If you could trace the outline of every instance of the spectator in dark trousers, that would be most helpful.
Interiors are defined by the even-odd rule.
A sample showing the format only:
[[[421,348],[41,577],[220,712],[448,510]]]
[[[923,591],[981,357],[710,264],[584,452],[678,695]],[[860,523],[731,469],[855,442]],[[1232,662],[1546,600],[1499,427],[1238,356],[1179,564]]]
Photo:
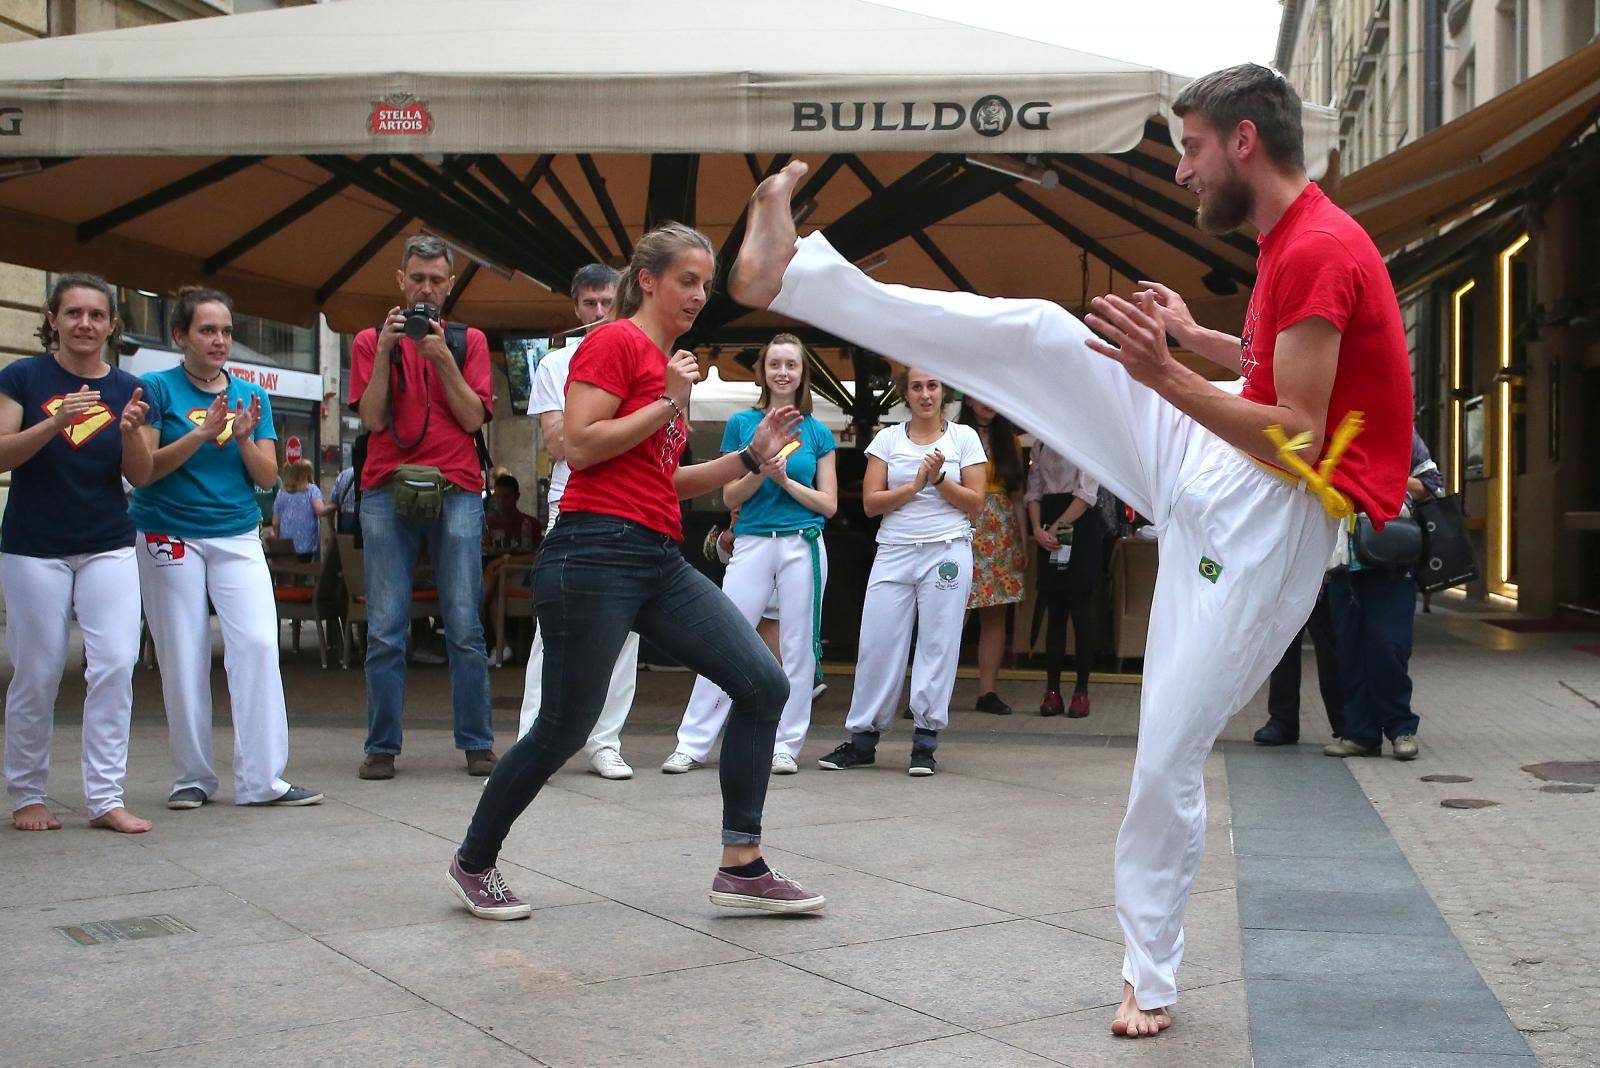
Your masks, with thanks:
[[[1350,566],[1330,572],[1325,589],[1335,631],[1345,718],[1342,738],[1323,749],[1328,756],[1381,756],[1383,738],[1389,738],[1396,760],[1413,760],[1418,754],[1416,735],[1420,720],[1411,707],[1412,684],[1407,669],[1412,648],[1416,589],[1413,575],[1406,569],[1360,567],[1352,552]],[[1443,479],[1420,436],[1414,430],[1410,476],[1407,483],[1407,501],[1443,494]]]
[[[1329,610],[1326,587],[1320,593],[1305,628],[1291,643],[1270,676],[1268,694],[1268,722],[1254,734],[1254,743],[1266,746],[1290,745],[1298,742],[1301,686],[1302,641],[1306,633],[1310,633],[1315,655],[1319,688],[1334,739],[1343,738],[1343,702],[1339,686],[1335,633]]]

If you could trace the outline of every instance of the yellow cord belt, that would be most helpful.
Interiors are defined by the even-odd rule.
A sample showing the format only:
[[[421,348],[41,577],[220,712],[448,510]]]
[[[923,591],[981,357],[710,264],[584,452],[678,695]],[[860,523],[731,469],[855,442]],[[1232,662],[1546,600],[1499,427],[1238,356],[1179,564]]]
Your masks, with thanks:
[[[1308,431],[1289,438],[1280,425],[1269,426],[1264,433],[1273,445],[1283,470],[1251,457],[1263,469],[1307,491],[1318,498],[1324,509],[1332,518],[1343,519],[1353,514],[1354,508],[1351,500],[1332,484],[1331,476],[1352,441],[1364,428],[1363,412],[1350,411],[1344,417],[1336,430],[1320,463],[1314,469],[1300,454],[1312,446],[1313,436]]]

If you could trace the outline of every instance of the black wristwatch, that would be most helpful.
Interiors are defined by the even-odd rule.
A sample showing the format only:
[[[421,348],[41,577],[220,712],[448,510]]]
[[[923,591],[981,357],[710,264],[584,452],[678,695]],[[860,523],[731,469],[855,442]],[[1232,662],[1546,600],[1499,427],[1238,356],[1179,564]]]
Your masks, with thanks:
[[[747,445],[738,450],[737,454],[741,461],[750,473],[755,474],[759,474],[761,470],[761,464],[755,457],[749,445]]]

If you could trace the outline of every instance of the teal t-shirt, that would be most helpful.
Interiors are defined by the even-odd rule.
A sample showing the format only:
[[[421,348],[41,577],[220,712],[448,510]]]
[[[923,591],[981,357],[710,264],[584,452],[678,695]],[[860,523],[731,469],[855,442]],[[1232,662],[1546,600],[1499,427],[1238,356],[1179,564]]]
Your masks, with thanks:
[[[256,531],[263,516],[241,452],[229,428],[216,440],[205,444],[179,468],[158,481],[134,491],[130,513],[139,531],[190,538],[227,537]],[[205,413],[216,395],[197,389],[181,366],[145,375],[141,381],[160,415],[158,425],[160,446],[172,443],[203,423]],[[269,398],[260,387],[229,376],[227,392],[230,411],[248,406],[253,396],[261,399],[261,418],[251,438],[276,440]]]
[[[823,527],[825,520],[772,482],[764,479],[754,495],[741,506],[734,534],[762,534]],[[836,447],[831,431],[812,415],[806,415],[798,430],[800,446],[787,457],[787,476],[801,485],[814,489],[818,459],[834,451]],[[724,452],[732,452],[748,445],[766,412],[752,408],[735,414],[728,421],[721,447]]]

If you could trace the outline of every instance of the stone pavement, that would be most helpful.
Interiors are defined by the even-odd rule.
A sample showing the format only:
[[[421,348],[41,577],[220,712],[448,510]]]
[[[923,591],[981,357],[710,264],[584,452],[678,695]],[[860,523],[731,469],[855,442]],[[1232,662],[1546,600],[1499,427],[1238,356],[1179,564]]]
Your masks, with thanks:
[[[309,655],[286,659],[296,781],[329,792],[315,809],[166,811],[165,732],[154,673],[140,672],[128,799],[157,829],[134,839],[84,828],[76,777],[78,680],[63,685],[53,786],[66,829],[49,834],[0,833],[0,943],[9,951],[0,1000],[0,1064],[246,1064],[358,1060],[373,1064],[732,1065],[1242,1065],[1270,1063],[1508,1067],[1528,1062],[1509,1044],[1481,1050],[1394,1040],[1478,978],[1464,961],[1441,994],[1418,968],[1415,998],[1367,1001],[1379,1038],[1314,1031],[1322,1006],[1261,1000],[1285,970],[1326,963],[1354,994],[1366,988],[1360,945],[1284,935],[1241,951],[1240,897],[1316,904],[1280,871],[1316,867],[1312,861],[1260,865],[1257,853],[1326,854],[1252,845],[1229,778],[1277,793],[1304,828],[1283,840],[1330,842],[1329,804],[1369,813],[1352,771],[1394,835],[1355,843],[1360,858],[1388,857],[1388,879],[1417,876],[1445,915],[1423,951],[1443,961],[1454,935],[1547,1065],[1595,1064],[1593,949],[1600,912],[1583,891],[1593,881],[1596,795],[1541,795],[1518,763],[1593,756],[1600,709],[1557,683],[1600,697],[1600,658],[1571,649],[1582,638],[1507,636],[1474,619],[1434,617],[1422,621],[1417,667],[1424,759],[1337,764],[1314,755],[1225,745],[1208,765],[1208,849],[1189,914],[1189,944],[1175,1029],[1153,1043],[1111,1039],[1106,1030],[1120,956],[1109,865],[1131,765],[1137,688],[1100,685],[1088,721],[957,714],[931,781],[903,775],[908,732],[889,735],[877,770],[818,772],[813,758],[834,744],[848,699],[848,678],[834,679],[797,777],[774,780],[768,808],[768,857],[831,899],[821,917],[746,916],[717,909],[704,898],[716,858],[716,773],[657,774],[690,681],[686,674],[646,673],[624,743],[639,776],[613,784],[572,769],[559,775],[514,833],[503,856],[514,886],[537,905],[532,921],[503,925],[471,920],[448,895],[442,869],[479,793],[449,745],[445,670],[415,669],[407,752],[392,783],[356,780],[364,716],[360,672],[320,672]],[[176,934],[81,946],[56,928],[153,915],[176,918]],[[521,670],[493,672],[497,725],[513,730]],[[1492,1000],[1470,1004],[1471,1036],[1516,1037]],[[1499,808],[1454,813],[1437,807],[1441,789],[1503,801]],[[1312,678],[1306,679],[1306,741],[1324,737]],[[1447,788],[1417,781],[1429,771],[1463,771],[1479,781]],[[1227,732],[1238,743],[1261,721],[1260,698]],[[1019,709],[1035,696],[1033,684],[1006,684]],[[1248,921],[1247,937],[1271,937],[1272,925]],[[961,684],[956,707],[970,707],[972,684]],[[1321,863],[1342,878],[1361,866]]]

